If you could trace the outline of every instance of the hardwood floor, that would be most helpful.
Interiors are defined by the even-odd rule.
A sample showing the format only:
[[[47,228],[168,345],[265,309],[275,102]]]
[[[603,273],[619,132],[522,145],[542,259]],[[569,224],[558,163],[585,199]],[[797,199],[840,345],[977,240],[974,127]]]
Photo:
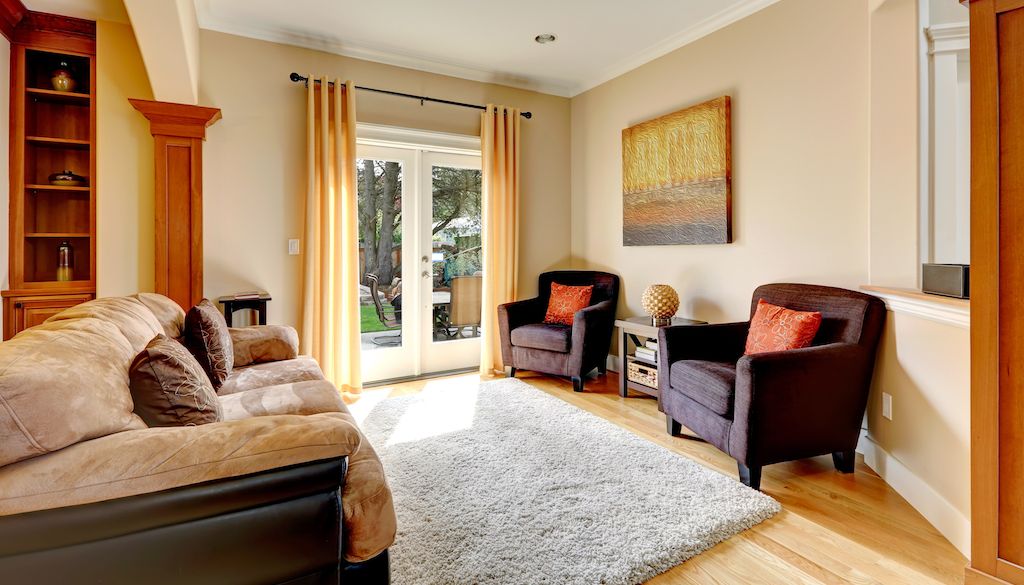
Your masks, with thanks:
[[[762,490],[779,501],[784,508],[780,514],[651,580],[649,584],[837,584],[841,583],[929,585],[962,583],[966,559],[904,500],[864,464],[859,454],[855,474],[846,475],[835,472],[830,456],[767,466],[762,481]],[[707,443],[668,436],[655,400],[638,394],[625,399],[618,396],[616,374],[587,379],[585,393],[573,393],[570,381],[525,373],[519,378],[533,386],[610,421],[649,440],[735,478],[736,462]],[[416,393],[427,387],[436,388],[445,384],[474,384],[479,376],[463,375],[413,381],[364,390],[364,397],[351,407],[355,413],[386,397]]]

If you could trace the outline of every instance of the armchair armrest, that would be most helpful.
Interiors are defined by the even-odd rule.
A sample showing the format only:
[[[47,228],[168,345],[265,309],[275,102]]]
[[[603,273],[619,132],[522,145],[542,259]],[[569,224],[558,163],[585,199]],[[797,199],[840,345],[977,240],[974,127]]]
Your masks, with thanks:
[[[499,332],[502,356],[502,362],[507,366],[513,365],[513,360],[511,340],[511,331],[520,326],[531,323],[538,323],[543,320],[545,308],[540,297],[527,299],[499,305],[497,309]]]
[[[259,363],[285,360],[297,357],[298,353],[298,335],[294,328],[286,326],[264,325],[239,328],[228,328],[233,344],[234,366],[242,366]]]
[[[861,346],[849,343],[835,343],[793,350],[743,356],[737,363],[737,372],[733,437],[732,446],[743,445],[735,455],[738,460],[760,465],[836,451],[853,449],[858,439],[867,400],[873,356]],[[747,440],[736,440],[736,432],[748,434]]]
[[[584,366],[593,367],[605,361],[611,341],[615,315],[615,302],[611,300],[605,300],[575,312],[573,320],[571,348],[572,352],[569,369],[571,373],[590,369]]]

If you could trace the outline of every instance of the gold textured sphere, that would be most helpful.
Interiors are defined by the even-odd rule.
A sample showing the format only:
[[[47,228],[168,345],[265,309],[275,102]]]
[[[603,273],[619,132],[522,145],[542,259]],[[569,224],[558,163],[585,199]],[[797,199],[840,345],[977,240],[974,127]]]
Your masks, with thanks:
[[[680,301],[677,293],[671,286],[663,284],[651,284],[643,293],[641,301],[643,309],[656,320],[661,321],[670,319],[675,315],[679,308]]]

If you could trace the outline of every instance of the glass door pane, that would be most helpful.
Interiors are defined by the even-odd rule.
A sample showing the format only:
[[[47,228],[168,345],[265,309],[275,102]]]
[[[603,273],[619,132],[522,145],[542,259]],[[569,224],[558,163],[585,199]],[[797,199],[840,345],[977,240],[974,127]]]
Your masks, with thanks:
[[[409,190],[409,170],[413,165],[409,153],[403,150],[360,146],[357,163],[360,311],[361,346],[363,357],[364,381],[369,381],[415,375],[415,338],[408,335],[408,324],[416,322],[419,313],[415,299],[418,295],[415,289],[410,296],[406,285],[409,275],[404,273],[410,263],[405,261],[403,241],[407,225],[415,225],[406,222],[405,195]]]
[[[434,341],[441,342],[479,336],[481,309],[482,277],[481,251],[482,239],[481,204],[481,173],[479,169],[432,165],[431,193],[432,197],[432,295],[436,309]]]
[[[424,208],[431,210],[423,228],[429,241],[430,259],[429,279],[425,283],[424,296],[431,301],[431,316],[429,342],[424,354],[424,370],[434,372],[475,366],[479,361],[479,346],[482,292],[482,215],[481,176],[479,157],[452,154],[424,153],[424,191],[430,200],[424,202]]]
[[[401,276],[402,249],[401,212],[402,166],[400,162],[365,158],[357,160],[358,184],[361,332],[365,351],[401,344],[402,309]]]

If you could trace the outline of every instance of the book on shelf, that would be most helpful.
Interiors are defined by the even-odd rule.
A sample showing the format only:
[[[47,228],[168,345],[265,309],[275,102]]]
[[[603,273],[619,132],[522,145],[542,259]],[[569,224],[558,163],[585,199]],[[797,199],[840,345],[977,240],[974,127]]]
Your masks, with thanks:
[[[657,339],[655,340],[649,339],[645,341],[645,347],[655,351],[656,352],[657,352],[659,348]]]
[[[634,353],[634,357],[645,361],[652,362],[657,362],[657,353],[647,348],[637,347]]]

